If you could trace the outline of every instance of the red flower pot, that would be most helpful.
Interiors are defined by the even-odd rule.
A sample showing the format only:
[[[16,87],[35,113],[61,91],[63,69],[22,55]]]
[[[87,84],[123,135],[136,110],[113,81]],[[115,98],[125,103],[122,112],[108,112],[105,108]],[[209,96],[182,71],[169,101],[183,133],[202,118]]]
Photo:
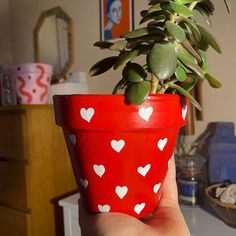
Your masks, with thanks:
[[[168,164],[173,151],[179,128],[185,124],[187,109],[186,101],[181,99],[178,95],[150,95],[146,101],[141,105],[125,104],[123,95],[55,95],[54,100],[56,123],[62,127],[64,132],[75,176],[81,193],[83,197],[87,202],[88,209],[92,212],[96,213],[101,212],[119,212],[126,213],[135,217],[140,218],[151,212],[157,207],[161,194],[161,186],[168,169]]]

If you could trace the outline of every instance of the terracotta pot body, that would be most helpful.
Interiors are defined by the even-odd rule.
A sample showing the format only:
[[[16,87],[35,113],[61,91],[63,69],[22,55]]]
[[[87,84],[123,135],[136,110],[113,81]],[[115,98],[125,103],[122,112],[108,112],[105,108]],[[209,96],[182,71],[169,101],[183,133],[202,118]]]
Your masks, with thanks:
[[[16,90],[18,103],[23,104],[45,104],[46,102],[52,75],[52,66],[46,64],[36,63],[27,63],[25,64],[18,64],[13,66],[12,71],[12,76],[16,83]]]
[[[180,97],[176,95],[152,95],[141,105],[137,106],[124,103],[124,95],[55,95],[54,100],[56,123],[63,128],[75,175],[81,193],[83,197],[87,202],[88,209],[92,212],[96,213],[101,212],[119,212],[126,213],[135,217],[140,218],[151,212],[157,207],[161,194],[161,186],[167,172],[170,159],[173,152],[175,143],[178,133],[180,127],[185,124],[187,109],[186,100],[181,101]]]

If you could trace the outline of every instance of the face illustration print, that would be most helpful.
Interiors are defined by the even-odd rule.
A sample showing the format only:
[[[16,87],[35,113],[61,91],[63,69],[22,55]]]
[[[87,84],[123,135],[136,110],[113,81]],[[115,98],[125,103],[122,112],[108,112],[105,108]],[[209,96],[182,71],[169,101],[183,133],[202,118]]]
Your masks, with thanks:
[[[112,39],[112,29],[115,24],[119,24],[121,20],[122,16],[122,2],[119,0],[108,0],[107,3],[106,13],[107,19],[107,23],[104,29],[104,38],[105,40]]]
[[[122,16],[122,4],[120,0],[115,0],[115,2],[114,0],[110,6],[110,8],[107,15],[108,19],[114,24],[119,24]]]

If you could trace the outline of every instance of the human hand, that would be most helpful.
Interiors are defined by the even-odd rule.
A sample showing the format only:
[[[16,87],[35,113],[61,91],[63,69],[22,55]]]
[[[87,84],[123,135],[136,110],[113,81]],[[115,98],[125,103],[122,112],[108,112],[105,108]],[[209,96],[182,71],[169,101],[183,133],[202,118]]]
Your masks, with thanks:
[[[149,236],[190,236],[189,231],[181,211],[178,204],[178,197],[176,181],[175,165],[174,156],[172,156],[172,160],[166,177],[163,184],[162,191],[162,196],[158,208],[152,213],[150,217],[140,220],[128,215],[121,213],[107,213],[91,214],[87,212],[84,206],[82,201],[80,199],[79,206],[79,221],[81,229],[82,236],[144,236],[142,235]]]

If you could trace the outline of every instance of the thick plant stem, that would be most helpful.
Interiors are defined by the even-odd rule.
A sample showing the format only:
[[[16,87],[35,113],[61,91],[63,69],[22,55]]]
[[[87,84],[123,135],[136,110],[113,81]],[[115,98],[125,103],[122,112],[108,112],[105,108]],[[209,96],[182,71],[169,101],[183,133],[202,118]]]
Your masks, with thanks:
[[[159,79],[152,74],[151,83],[151,87],[150,94],[154,94],[158,92],[156,91],[158,91],[160,87],[159,83]]]
[[[169,85],[167,84],[165,84],[159,89],[158,93],[160,94],[164,94],[167,89],[168,89]]]

